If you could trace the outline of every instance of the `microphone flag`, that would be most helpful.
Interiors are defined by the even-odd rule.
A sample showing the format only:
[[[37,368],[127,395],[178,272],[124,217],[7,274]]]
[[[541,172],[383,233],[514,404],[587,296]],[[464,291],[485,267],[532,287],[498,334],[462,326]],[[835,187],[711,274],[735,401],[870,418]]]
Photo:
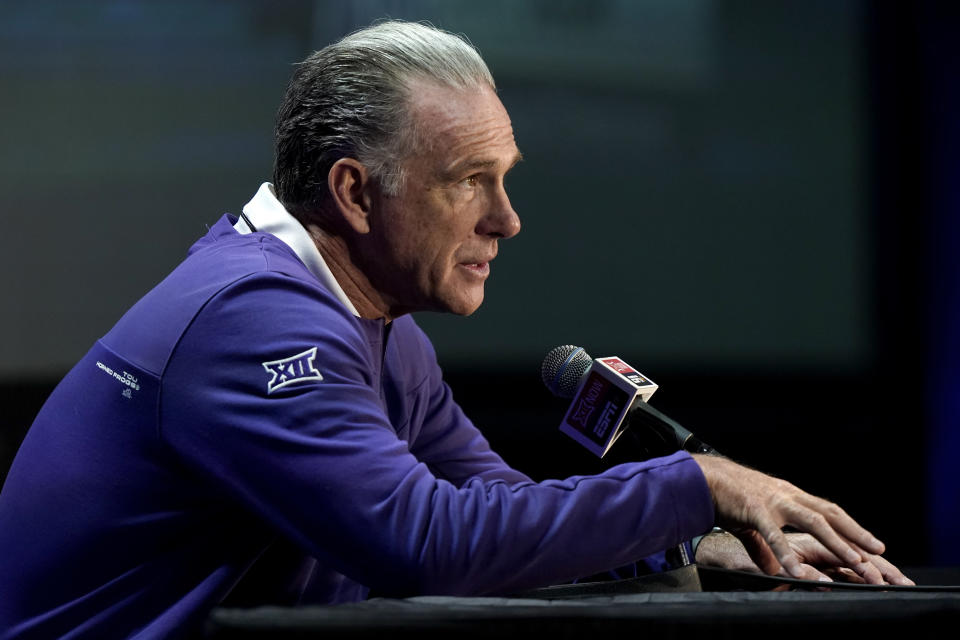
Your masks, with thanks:
[[[654,382],[634,369],[617,356],[593,359],[589,371],[581,379],[574,397],[560,426],[561,431],[578,442],[599,457],[603,457],[625,430],[629,422],[625,419],[638,396],[644,402],[648,401],[659,387]]]

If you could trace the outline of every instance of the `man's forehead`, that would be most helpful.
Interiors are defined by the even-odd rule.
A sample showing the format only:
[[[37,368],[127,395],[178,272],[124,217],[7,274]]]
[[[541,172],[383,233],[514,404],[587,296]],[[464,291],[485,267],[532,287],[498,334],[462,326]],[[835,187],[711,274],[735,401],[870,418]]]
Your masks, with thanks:
[[[509,152],[511,165],[515,155],[519,156],[513,136],[512,125],[506,110],[492,88],[486,85],[461,89],[444,86],[425,81],[419,81],[411,86],[411,112],[420,131],[420,137],[434,151],[445,149],[453,155],[484,153],[490,154],[488,161]],[[465,158],[448,158],[449,163],[457,163]]]

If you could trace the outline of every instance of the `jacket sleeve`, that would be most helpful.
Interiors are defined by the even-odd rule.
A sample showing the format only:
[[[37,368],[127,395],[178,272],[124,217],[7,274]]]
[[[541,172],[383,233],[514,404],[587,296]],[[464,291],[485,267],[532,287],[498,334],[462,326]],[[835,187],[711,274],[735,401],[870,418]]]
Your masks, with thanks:
[[[599,475],[536,483],[519,479],[509,482],[481,472],[457,485],[439,477],[393,432],[371,379],[371,355],[352,317],[323,300],[330,295],[319,287],[279,274],[258,274],[234,283],[213,297],[191,323],[164,369],[160,394],[160,436],[179,458],[239,509],[248,511],[350,578],[388,594],[490,594],[555,583],[627,563],[701,533],[712,525],[713,505],[699,466],[686,454],[615,467]],[[281,385],[274,377],[287,357],[293,366]]]

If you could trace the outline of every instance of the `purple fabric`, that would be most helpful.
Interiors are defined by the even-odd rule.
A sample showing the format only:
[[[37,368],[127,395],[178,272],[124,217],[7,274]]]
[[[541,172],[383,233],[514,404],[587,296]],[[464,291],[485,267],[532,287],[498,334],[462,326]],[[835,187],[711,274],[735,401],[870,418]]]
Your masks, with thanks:
[[[700,534],[713,524],[713,504],[700,469],[687,453],[613,468],[601,475],[536,483],[505,464],[452,400],[429,342],[409,316],[385,323],[355,318],[315,279],[287,246],[269,234],[239,235],[226,215],[192,249],[186,261],[141,300],[86,355],[53,392],[28,433],[0,495],[0,627],[15,637],[167,637],[195,629],[216,605],[334,603],[364,599],[371,588],[381,595],[443,594],[484,595],[553,584],[630,563]]]

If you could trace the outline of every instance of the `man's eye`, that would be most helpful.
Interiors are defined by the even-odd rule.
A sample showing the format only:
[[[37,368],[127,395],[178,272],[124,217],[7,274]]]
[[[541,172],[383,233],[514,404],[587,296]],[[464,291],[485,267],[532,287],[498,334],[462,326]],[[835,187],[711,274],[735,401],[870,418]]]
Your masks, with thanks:
[[[464,179],[463,183],[469,187],[476,187],[479,183],[479,176],[473,175]]]

